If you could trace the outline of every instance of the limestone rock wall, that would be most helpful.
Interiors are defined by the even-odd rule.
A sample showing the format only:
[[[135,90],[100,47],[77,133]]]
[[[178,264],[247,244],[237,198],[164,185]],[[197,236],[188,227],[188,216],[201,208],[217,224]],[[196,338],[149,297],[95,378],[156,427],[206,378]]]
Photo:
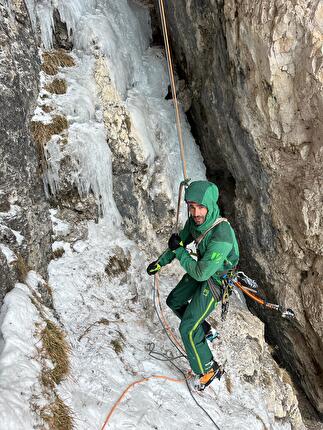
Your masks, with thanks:
[[[241,265],[259,280],[269,300],[278,301],[281,305],[293,308],[296,313],[296,322],[287,322],[273,313],[257,311],[267,323],[266,329],[269,338],[276,343],[279,357],[293,370],[308,396],[318,411],[323,412],[322,303],[323,299],[322,276],[323,265],[322,248],[322,158],[322,42],[323,8],[321,2],[271,0],[257,1],[178,0],[165,2],[173,50],[179,74],[186,79],[192,95],[192,106],[189,113],[194,133],[200,144],[210,179],[215,180],[223,189],[222,204],[238,231],[242,252]]]
[[[38,93],[39,60],[37,50],[37,42],[34,38],[29,17],[23,1],[10,1],[10,7],[1,2],[0,9],[0,82],[1,94],[0,117],[0,237],[0,306],[6,292],[10,290],[19,277],[21,281],[29,267],[36,270],[46,277],[46,268],[50,250],[50,223],[48,219],[48,209],[45,199],[39,166],[39,161],[36,148],[30,136],[29,123]]]

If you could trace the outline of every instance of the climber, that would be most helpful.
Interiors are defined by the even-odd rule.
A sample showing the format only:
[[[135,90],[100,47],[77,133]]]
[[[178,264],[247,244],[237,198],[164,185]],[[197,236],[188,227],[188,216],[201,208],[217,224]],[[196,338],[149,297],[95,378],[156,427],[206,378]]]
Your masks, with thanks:
[[[197,390],[202,390],[216,378],[220,379],[224,371],[214,359],[207,343],[208,338],[212,337],[211,326],[205,320],[215,308],[222,296],[221,277],[237,265],[239,256],[238,244],[233,229],[225,218],[220,219],[219,210],[217,203],[219,193],[216,185],[207,181],[194,181],[186,188],[185,197],[189,212],[189,217],[184,227],[179,234],[172,234],[168,243],[168,249],[155,261],[148,265],[147,273],[152,276],[176,257],[187,273],[183,277],[167,298],[166,303],[181,320],[179,329],[191,368],[195,374],[194,385]],[[197,261],[191,256],[185,246],[197,239],[198,244],[197,249]],[[212,228],[217,220],[218,224]],[[213,285],[212,292],[209,285]]]

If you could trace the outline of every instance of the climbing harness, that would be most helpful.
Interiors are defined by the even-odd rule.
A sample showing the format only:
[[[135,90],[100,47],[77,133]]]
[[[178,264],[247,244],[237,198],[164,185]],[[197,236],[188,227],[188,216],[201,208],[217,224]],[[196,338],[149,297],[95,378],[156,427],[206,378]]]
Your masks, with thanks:
[[[221,287],[214,281],[212,277],[207,280],[208,285],[213,296],[216,302],[218,302],[221,300],[222,305],[221,310],[221,320],[225,321],[228,312],[229,304],[229,298],[232,293],[233,288],[232,284],[228,282],[229,276],[231,272],[229,272],[222,276],[221,283]],[[220,217],[202,234],[195,239],[195,245],[197,249],[198,246],[209,232],[215,227],[221,223],[224,222],[230,223],[225,217]]]

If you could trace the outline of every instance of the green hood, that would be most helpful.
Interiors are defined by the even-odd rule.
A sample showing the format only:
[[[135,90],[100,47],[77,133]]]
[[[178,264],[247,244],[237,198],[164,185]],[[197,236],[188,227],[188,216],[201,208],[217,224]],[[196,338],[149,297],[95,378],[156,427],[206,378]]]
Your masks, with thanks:
[[[210,182],[206,181],[194,181],[186,188],[185,193],[185,201],[192,201],[196,203],[200,204],[206,207],[208,211],[206,218],[203,224],[199,226],[196,226],[192,218],[190,216],[190,228],[200,234],[206,231],[215,221],[219,217],[220,213],[219,208],[217,204],[219,193],[218,189],[216,185]]]

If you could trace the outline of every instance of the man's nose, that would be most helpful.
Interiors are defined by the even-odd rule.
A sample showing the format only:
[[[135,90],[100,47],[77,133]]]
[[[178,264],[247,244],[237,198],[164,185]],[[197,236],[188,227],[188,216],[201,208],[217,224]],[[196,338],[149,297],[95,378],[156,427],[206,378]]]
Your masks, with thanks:
[[[193,208],[193,216],[198,216],[199,214],[199,209],[197,208]]]

